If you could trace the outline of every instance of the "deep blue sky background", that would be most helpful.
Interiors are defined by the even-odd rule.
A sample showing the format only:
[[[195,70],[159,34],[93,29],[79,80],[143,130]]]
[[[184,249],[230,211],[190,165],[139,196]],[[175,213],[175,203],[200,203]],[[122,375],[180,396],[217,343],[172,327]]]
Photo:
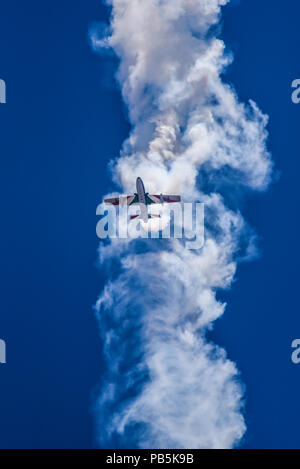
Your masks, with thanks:
[[[107,169],[109,158],[116,156],[129,129],[120,96],[113,82],[114,61],[97,57],[90,49],[87,37],[88,26],[93,22],[107,20],[107,11],[98,0],[64,0],[48,2],[12,0],[1,4],[0,29],[0,77],[7,82],[7,104],[0,106],[1,164],[0,173],[1,221],[1,270],[0,337],[7,342],[7,365],[0,365],[0,448],[87,448],[95,446],[92,406],[93,391],[100,381],[102,364],[101,347],[92,307],[103,284],[104,276],[96,268],[97,248],[95,209],[103,194],[112,188]],[[299,60],[299,23],[300,5],[298,1],[245,0],[233,7],[225,7],[222,36],[236,57],[227,74],[227,80],[234,84],[242,100],[254,99],[269,116],[269,146],[281,177],[268,193],[245,199],[243,211],[260,236],[261,259],[240,266],[233,289],[220,296],[228,302],[227,312],[217,323],[211,338],[227,348],[230,357],[236,361],[246,386],[248,430],[242,447],[300,447],[300,438],[298,430],[300,367],[292,364],[290,343],[300,337],[299,278],[299,181],[300,165],[298,149],[300,106],[291,103],[291,81],[300,77]]]

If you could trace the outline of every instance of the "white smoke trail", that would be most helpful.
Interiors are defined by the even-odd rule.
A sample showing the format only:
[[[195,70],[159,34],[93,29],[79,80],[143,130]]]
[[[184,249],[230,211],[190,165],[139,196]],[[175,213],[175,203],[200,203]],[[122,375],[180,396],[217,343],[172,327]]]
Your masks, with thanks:
[[[252,101],[246,106],[239,102],[234,90],[221,80],[221,74],[231,59],[225,52],[223,42],[213,36],[213,26],[218,24],[221,6],[228,0],[111,0],[112,16],[109,35],[102,37],[94,29],[91,39],[95,49],[112,48],[120,58],[118,77],[128,109],[133,129],[114,168],[115,178],[124,192],[131,193],[137,176],[142,176],[150,192],[181,193],[185,200],[206,202],[206,238],[204,248],[198,251],[186,251],[180,241],[144,240],[127,242],[114,240],[110,245],[100,247],[101,262],[110,266],[111,277],[97,303],[97,310],[108,365],[101,395],[97,401],[98,436],[101,447],[229,448],[238,444],[245,431],[242,388],[235,364],[228,359],[224,350],[206,341],[206,332],[223,313],[226,306],[216,299],[216,290],[230,287],[243,246],[248,239],[248,247],[244,248],[244,256],[249,258],[255,250],[251,234],[239,211],[230,207],[232,190],[238,186],[261,190],[266,188],[270,180],[271,164],[265,143],[267,119]]]

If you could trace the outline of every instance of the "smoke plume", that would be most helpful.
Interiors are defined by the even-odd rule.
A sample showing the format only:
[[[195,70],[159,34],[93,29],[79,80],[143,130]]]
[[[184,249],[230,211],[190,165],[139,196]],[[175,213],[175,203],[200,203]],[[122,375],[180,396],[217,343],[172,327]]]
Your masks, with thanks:
[[[207,332],[224,312],[226,306],[216,297],[218,290],[229,288],[234,278],[238,261],[255,255],[254,237],[239,211],[237,201],[242,191],[264,190],[270,182],[271,160],[266,148],[266,118],[252,100],[246,105],[240,102],[233,88],[224,82],[221,77],[232,58],[217,35],[221,8],[228,0],[111,0],[111,22],[109,27],[92,28],[91,39],[93,47],[101,53],[111,48],[120,59],[117,77],[133,128],[113,168],[114,179],[120,188],[120,193],[133,193],[137,176],[142,177],[149,193],[180,193],[185,201],[200,201],[205,203],[205,245],[199,250],[185,250],[182,240],[113,240],[108,244],[100,246],[100,260],[109,278],[96,306],[107,365],[96,407],[98,443],[101,447],[192,448],[230,448],[238,445],[246,429],[243,413],[243,390],[236,365],[227,358],[225,350],[207,340]],[[239,196],[233,200],[232,194]]]

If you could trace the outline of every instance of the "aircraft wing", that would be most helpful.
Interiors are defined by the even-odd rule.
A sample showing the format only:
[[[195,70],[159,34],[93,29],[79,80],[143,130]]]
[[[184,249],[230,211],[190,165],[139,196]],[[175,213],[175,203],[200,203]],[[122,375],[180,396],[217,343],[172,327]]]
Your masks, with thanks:
[[[108,198],[104,199],[104,203],[110,205],[114,205],[116,206],[120,204],[120,199],[123,201],[121,202],[125,201],[125,205],[126,204],[129,206],[133,204],[138,203],[138,198],[137,194],[133,194],[135,195],[128,196],[126,197],[124,196],[112,198]]]
[[[176,203],[181,201],[181,196],[177,195],[162,195],[164,194],[159,195],[155,195],[147,194],[147,201],[149,204],[153,204],[172,203]]]

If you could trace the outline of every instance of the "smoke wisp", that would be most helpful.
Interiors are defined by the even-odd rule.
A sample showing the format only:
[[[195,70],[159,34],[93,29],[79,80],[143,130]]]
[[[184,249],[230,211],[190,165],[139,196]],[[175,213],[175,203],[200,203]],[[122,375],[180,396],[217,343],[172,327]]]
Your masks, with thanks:
[[[252,100],[246,105],[240,102],[233,88],[224,82],[221,75],[233,58],[225,50],[224,43],[216,37],[221,10],[228,0],[109,0],[112,9],[110,28],[93,28],[91,39],[93,47],[100,52],[108,48],[114,50],[120,60],[117,76],[129,113],[132,130],[122,149],[120,157],[115,161],[113,173],[122,193],[132,193],[137,175],[142,177],[150,193],[180,193],[185,201],[205,202],[205,244],[201,250],[185,250],[181,240],[112,240],[109,244],[100,246],[100,262],[108,267],[109,278],[96,306],[107,364],[102,390],[96,405],[98,437],[100,447],[191,448],[232,448],[238,444],[246,429],[243,413],[243,391],[236,365],[227,358],[225,350],[207,341],[206,333],[224,312],[226,306],[216,298],[217,290],[229,288],[234,278],[238,261],[242,258],[250,258],[256,253],[253,237],[237,206],[231,207],[230,194],[233,189],[264,190],[270,182],[271,160],[266,147],[266,118]]]

